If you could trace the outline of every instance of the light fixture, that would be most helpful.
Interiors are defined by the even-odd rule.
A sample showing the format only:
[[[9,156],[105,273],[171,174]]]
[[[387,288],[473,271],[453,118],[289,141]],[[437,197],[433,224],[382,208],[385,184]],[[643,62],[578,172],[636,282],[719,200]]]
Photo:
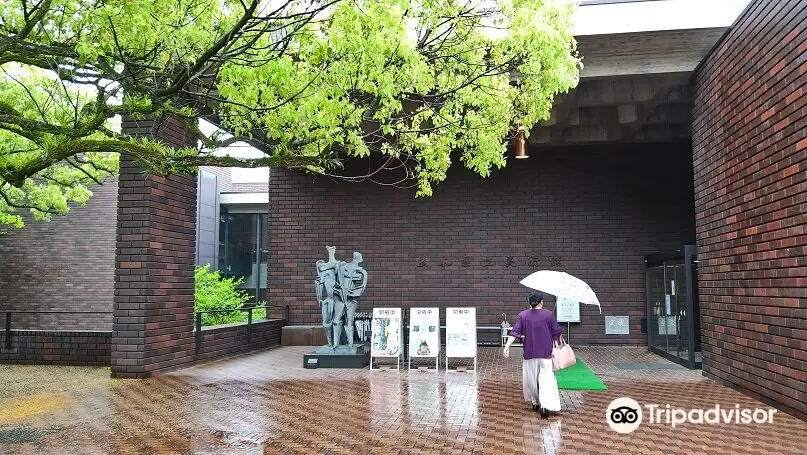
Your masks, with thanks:
[[[524,159],[529,158],[526,148],[526,142],[524,130],[524,126],[519,126],[518,131],[516,135],[516,150],[515,159]]]

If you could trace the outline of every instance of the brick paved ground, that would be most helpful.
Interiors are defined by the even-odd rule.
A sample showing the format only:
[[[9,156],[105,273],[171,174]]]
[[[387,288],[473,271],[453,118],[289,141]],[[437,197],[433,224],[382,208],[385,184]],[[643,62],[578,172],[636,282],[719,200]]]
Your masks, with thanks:
[[[644,425],[627,437],[611,431],[604,419],[607,404],[616,397],[629,396],[642,403],[654,402],[683,408],[723,406],[767,407],[758,402],[683,369],[628,370],[618,367],[624,363],[666,363],[659,358],[636,348],[579,348],[578,355],[591,365],[609,387],[607,392],[562,392],[563,414],[545,420],[530,411],[521,398],[519,356],[504,361],[494,348],[480,350],[480,370],[477,374],[413,371],[303,370],[301,356],[311,348],[291,347],[258,353],[187,369],[147,380],[111,380],[108,369],[41,366],[0,366],[0,453],[29,454],[118,454],[151,453],[202,454],[350,453],[385,454],[471,453],[486,454],[762,454],[766,455],[807,453],[807,423],[778,412],[772,425],[686,425],[673,429],[667,426]]]

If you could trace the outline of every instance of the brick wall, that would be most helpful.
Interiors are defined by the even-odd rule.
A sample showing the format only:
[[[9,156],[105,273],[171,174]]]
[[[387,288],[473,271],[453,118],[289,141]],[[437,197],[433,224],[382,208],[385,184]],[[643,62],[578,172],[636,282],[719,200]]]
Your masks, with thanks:
[[[280,346],[281,330],[284,324],[283,320],[269,320],[252,323],[251,332],[248,341],[246,324],[242,324],[202,328],[202,339],[200,352],[194,358],[198,360],[211,360],[230,356],[252,350]]]
[[[807,0],[754,0],[696,74],[693,137],[697,237],[699,252],[699,289],[702,318],[703,366],[705,375],[734,386],[803,417],[807,416],[807,215],[807,60]]]
[[[290,322],[297,325],[321,323],[314,295],[315,260],[327,258],[325,245],[336,245],[338,259],[350,260],[353,250],[362,252],[369,275],[368,291],[360,302],[360,311],[377,306],[477,306],[479,325],[497,325],[506,311],[512,324],[517,312],[525,308],[528,291],[517,282],[536,269],[563,269],[589,282],[602,302],[602,316],[591,306],[581,308],[583,323],[572,325],[572,341],[580,343],[646,344],[646,334],[641,334],[640,323],[645,311],[644,255],[694,242],[691,172],[691,152],[688,144],[648,145],[531,150],[528,161],[509,160],[508,166],[485,180],[456,165],[445,182],[438,186],[432,199],[414,199],[413,191],[370,184],[337,182],[287,170],[273,169],[270,185],[269,224],[269,297],[273,305],[291,305]],[[631,315],[630,336],[604,336],[604,315]]]
[[[0,333],[0,363],[71,365],[96,366],[108,366],[110,362],[110,352],[111,332],[107,331],[99,332],[41,331],[23,331],[13,330],[11,336],[11,348],[7,349],[5,330]]]
[[[158,371],[180,366],[193,360],[193,328],[196,198],[196,177],[188,175],[145,176],[129,156],[121,157],[117,228],[114,319],[111,361],[112,375],[116,377],[146,377]],[[165,122],[124,120],[123,129],[137,134],[159,138],[174,147],[195,143],[178,122],[168,117]]]
[[[113,180],[91,188],[93,196],[84,207],[75,207],[65,216],[55,217],[49,222],[38,222],[26,215],[26,227],[0,236],[0,311],[66,311],[105,312],[106,314],[13,315],[13,327],[21,329],[57,330],[111,330],[113,293],[117,194],[117,182]]]
[[[112,332],[31,331],[25,330],[13,330],[11,336],[12,342],[10,350],[6,348],[5,331],[0,331],[0,364],[43,364],[93,366],[110,366]],[[187,363],[209,361],[255,350],[280,346],[281,330],[284,324],[283,320],[269,320],[252,323],[249,335],[246,323],[203,328],[200,352],[187,359]]]

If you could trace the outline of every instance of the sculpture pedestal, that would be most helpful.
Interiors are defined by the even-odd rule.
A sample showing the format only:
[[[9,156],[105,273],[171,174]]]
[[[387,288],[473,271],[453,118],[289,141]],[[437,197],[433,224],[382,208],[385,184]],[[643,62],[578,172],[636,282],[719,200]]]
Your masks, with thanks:
[[[336,348],[325,346],[320,346],[313,353],[304,355],[304,368],[314,369],[315,368],[365,368],[370,362],[370,349],[369,344],[355,344],[353,348],[344,345]]]

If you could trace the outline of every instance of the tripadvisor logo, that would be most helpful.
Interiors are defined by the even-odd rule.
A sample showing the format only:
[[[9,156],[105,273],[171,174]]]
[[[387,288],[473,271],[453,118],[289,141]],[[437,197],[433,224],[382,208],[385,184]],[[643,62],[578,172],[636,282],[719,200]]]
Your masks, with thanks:
[[[741,408],[738,404],[733,407],[723,407],[718,404],[711,408],[705,409],[692,409],[688,410],[672,407],[668,404],[664,406],[656,404],[645,404],[643,410],[639,403],[630,398],[624,397],[612,401],[606,411],[606,420],[609,426],[615,431],[622,434],[627,434],[636,430],[643,423],[668,425],[674,428],[678,425],[687,423],[692,424],[765,424],[773,422],[773,415],[778,411],[774,409],[748,408]]]

